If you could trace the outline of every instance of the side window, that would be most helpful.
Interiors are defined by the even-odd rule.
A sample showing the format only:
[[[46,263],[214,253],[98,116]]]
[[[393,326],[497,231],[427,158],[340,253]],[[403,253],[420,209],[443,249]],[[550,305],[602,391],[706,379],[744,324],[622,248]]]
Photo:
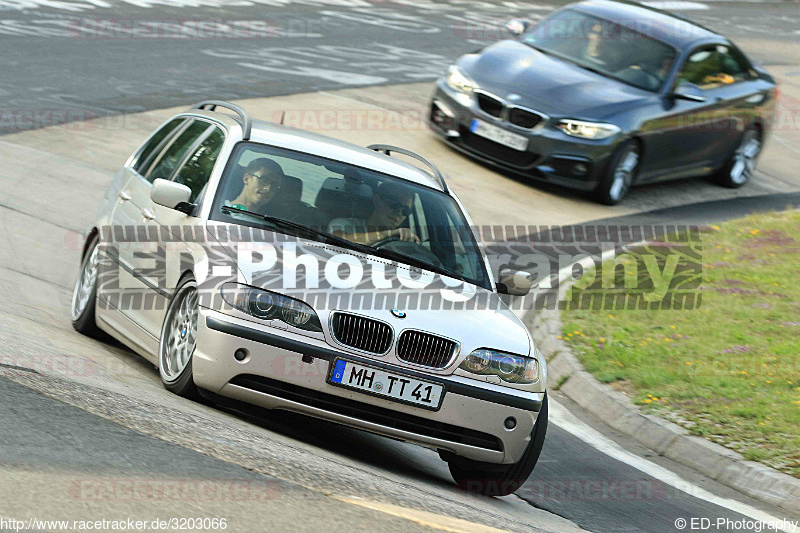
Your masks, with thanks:
[[[163,141],[167,138],[169,134],[176,130],[179,125],[183,123],[185,119],[177,118],[169,122],[156,132],[148,141],[137,158],[133,166],[134,170],[142,175],[146,174],[147,169],[153,158],[158,153],[156,150]]]
[[[678,80],[692,83],[703,89],[710,89],[731,84],[748,79],[748,70],[739,57],[731,52],[727,46],[718,45],[716,46],[702,49],[695,52],[688,57],[681,70]]]
[[[187,128],[167,147],[157,156],[146,178],[151,183],[156,179],[169,179],[174,171],[194,144],[210,125],[206,122],[200,121],[195,121]]]
[[[200,144],[196,150],[186,161],[176,174],[175,181],[188,186],[193,191],[189,202],[194,202],[200,194],[210,178],[213,169],[225,139],[224,133],[218,128],[214,127],[213,129]]]

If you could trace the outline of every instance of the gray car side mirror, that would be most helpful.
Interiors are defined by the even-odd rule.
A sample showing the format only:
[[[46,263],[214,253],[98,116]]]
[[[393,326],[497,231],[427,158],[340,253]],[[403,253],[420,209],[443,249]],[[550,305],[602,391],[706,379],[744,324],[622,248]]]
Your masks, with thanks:
[[[516,19],[511,19],[504,25],[505,29],[511,33],[515,37],[519,37],[527,31],[532,25],[531,21],[525,19],[521,19],[515,18]]]
[[[705,102],[706,98],[702,90],[695,84],[687,82],[681,82],[673,91],[671,95],[673,98],[686,100],[696,102]]]

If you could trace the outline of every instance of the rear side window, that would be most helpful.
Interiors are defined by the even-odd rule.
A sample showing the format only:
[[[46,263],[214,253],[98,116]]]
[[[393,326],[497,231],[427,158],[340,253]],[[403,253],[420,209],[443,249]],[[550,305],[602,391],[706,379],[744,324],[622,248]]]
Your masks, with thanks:
[[[749,78],[749,70],[741,57],[737,54],[732,53],[729,47],[721,45],[700,49],[689,56],[684,64],[679,77],[680,81],[684,81],[692,83],[703,89],[710,89],[732,84]]]
[[[214,127],[191,156],[186,161],[176,174],[175,181],[188,186],[193,191],[189,202],[194,202],[206,185],[209,179],[220,152],[225,139],[223,132],[219,128]]]
[[[148,141],[139,155],[133,167],[139,174],[144,175],[157,152],[157,148],[165,141],[169,134],[176,130],[179,125],[186,119],[178,118],[169,122],[157,131]]]
[[[157,156],[146,178],[151,183],[156,179],[170,179],[173,172],[178,166],[203,133],[211,126],[207,123],[202,121],[194,121],[191,125],[178,135],[176,139]]]

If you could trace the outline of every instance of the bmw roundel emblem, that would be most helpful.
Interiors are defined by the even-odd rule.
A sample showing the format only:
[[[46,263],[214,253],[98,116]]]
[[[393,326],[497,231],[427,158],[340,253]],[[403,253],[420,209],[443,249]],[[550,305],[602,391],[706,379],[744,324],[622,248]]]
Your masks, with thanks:
[[[392,315],[397,318],[402,319],[406,318],[407,314],[404,312],[398,309],[392,309],[391,312]]]

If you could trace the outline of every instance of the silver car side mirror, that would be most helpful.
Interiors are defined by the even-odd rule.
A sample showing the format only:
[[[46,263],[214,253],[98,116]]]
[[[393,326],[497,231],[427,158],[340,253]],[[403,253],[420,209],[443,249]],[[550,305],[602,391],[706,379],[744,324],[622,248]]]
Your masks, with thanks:
[[[533,276],[528,272],[504,268],[499,271],[497,286],[497,292],[500,294],[506,294],[514,296],[525,296],[531,291],[533,284]]]
[[[524,19],[511,19],[504,25],[505,29],[511,33],[515,37],[519,37],[529,29],[531,25],[531,21]]]
[[[191,197],[192,191],[188,186],[175,182],[158,178],[154,182],[150,194],[152,201],[157,204],[172,209],[176,209],[182,212],[189,214],[187,211],[189,206],[194,207],[189,201]]]

